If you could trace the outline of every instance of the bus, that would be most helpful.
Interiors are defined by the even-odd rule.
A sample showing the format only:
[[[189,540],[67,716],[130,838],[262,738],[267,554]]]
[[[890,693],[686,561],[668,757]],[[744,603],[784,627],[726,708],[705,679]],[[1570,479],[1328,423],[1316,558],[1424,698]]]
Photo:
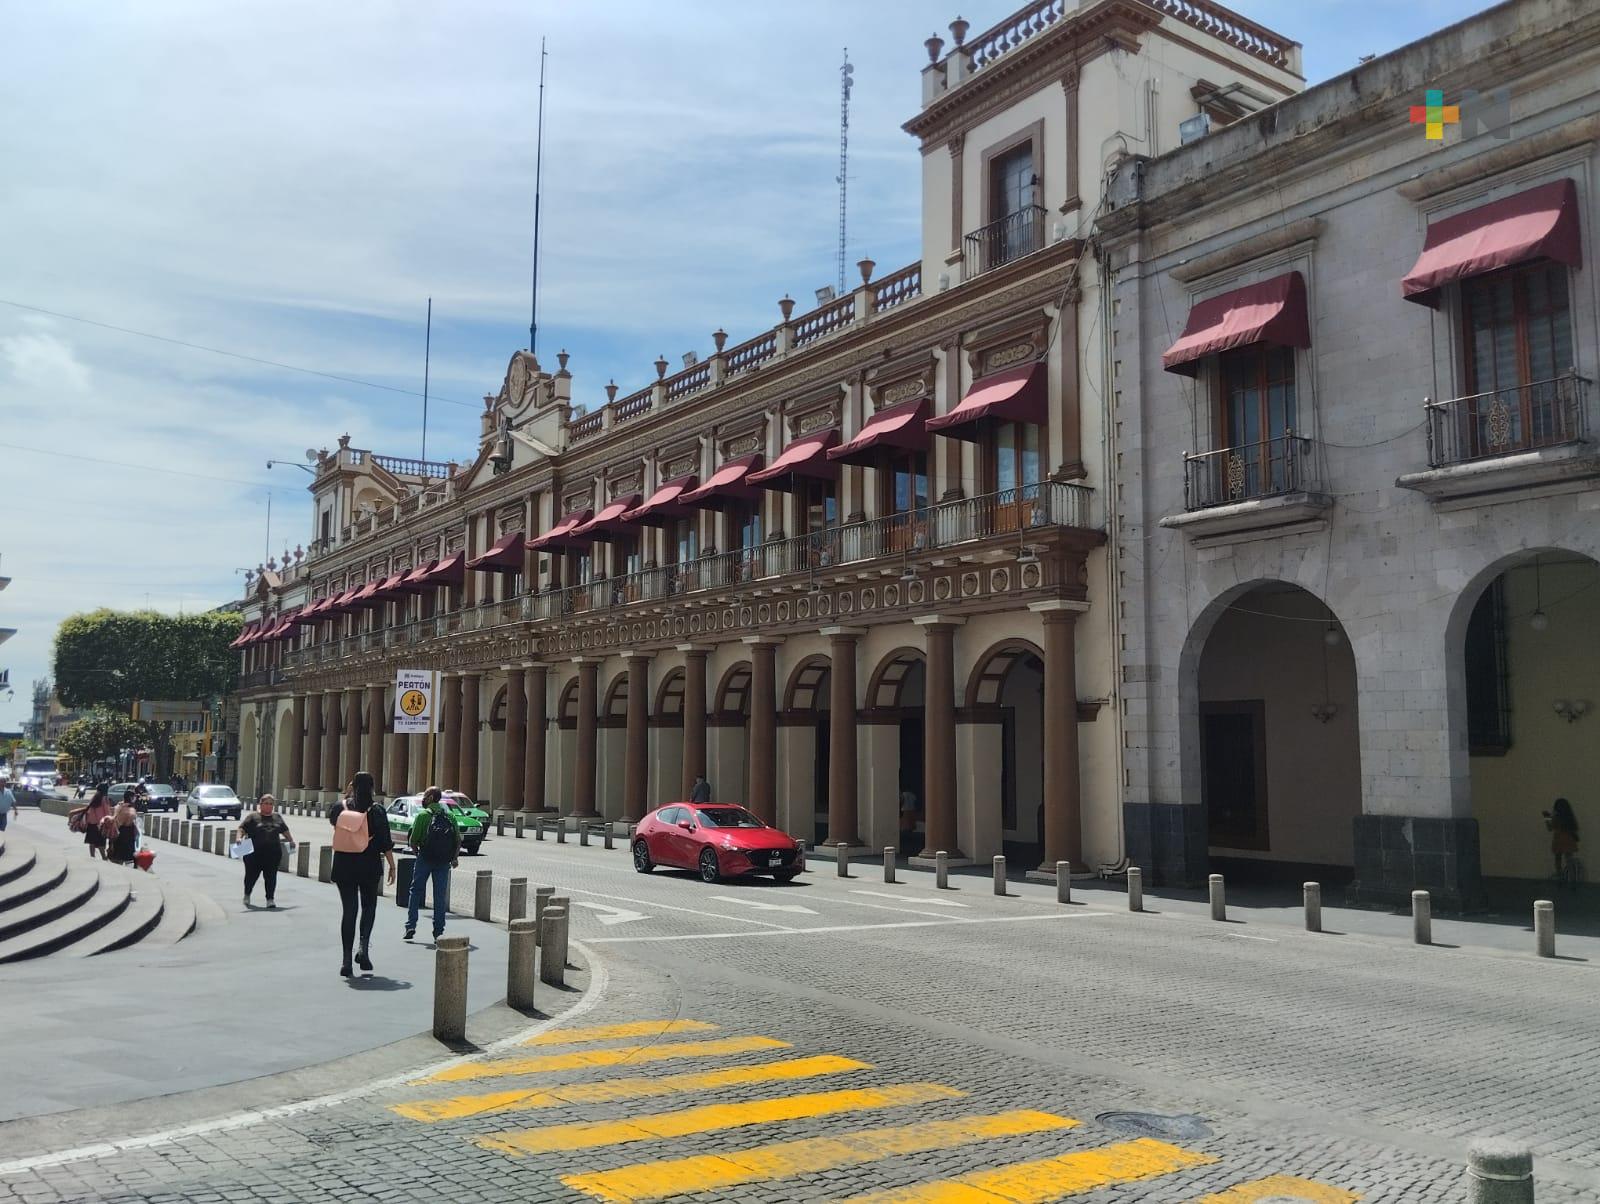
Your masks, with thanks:
[[[29,753],[24,756],[16,782],[15,796],[18,802],[31,802],[37,804],[46,792],[57,785],[59,757],[55,754]]]

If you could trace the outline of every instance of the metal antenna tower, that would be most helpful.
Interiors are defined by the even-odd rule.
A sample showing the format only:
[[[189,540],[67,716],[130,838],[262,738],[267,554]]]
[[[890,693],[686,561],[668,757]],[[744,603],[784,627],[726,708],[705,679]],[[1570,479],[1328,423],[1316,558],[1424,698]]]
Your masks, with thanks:
[[[840,72],[841,87],[840,165],[837,180],[839,187],[839,235],[837,261],[838,293],[843,296],[846,287],[847,234],[848,129],[849,123],[849,104],[853,78],[853,68],[848,59],[848,50],[846,47]]]

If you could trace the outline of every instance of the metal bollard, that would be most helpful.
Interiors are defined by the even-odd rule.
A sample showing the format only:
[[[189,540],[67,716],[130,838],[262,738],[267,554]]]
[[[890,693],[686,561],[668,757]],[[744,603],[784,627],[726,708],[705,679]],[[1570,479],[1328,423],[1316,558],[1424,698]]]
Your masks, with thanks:
[[[331,846],[321,846],[319,850],[319,857],[318,880],[324,883],[332,882],[331,876],[332,872],[334,851]]]
[[[936,889],[948,889],[948,853],[944,851],[935,851]]]
[[[537,923],[542,921],[542,916],[554,894],[555,888],[550,886],[537,886],[535,893],[535,909],[534,918]],[[538,929],[536,931],[536,942],[541,939]]]
[[[187,842],[188,847],[195,849],[199,849],[202,836],[204,830],[202,822],[197,820],[192,822],[189,838]]]
[[[607,850],[614,850],[614,834],[613,830],[614,826],[611,822],[607,822],[603,827],[603,847]]]
[[[527,904],[528,881],[526,877],[514,877],[509,880],[507,918],[509,922],[519,920],[526,916]]]
[[[1224,921],[1226,917],[1225,884],[1223,875],[1217,874],[1209,874],[1210,912],[1212,921]]]
[[[883,881],[887,884],[892,884],[896,882],[896,858],[897,850],[892,846],[885,846],[883,853]]]
[[[850,864],[850,846],[842,843],[835,846],[836,876],[843,878],[851,877],[849,870]]]
[[[1138,866],[1130,866],[1127,871],[1127,882],[1128,908],[1130,912],[1143,912],[1142,868]]]
[[[415,879],[416,861],[415,856],[398,856],[396,860],[395,902],[398,907],[407,907],[412,886]]]
[[[436,940],[433,1034],[437,1040],[452,1042],[464,1040],[467,999],[469,938],[463,936],[442,936]]]
[[[581,847],[588,847],[589,843],[590,827],[589,823],[581,823],[578,825],[579,835],[579,842]]]
[[[1503,1139],[1477,1139],[1469,1145],[1468,1154],[1469,1204],[1533,1204],[1535,1198],[1531,1151],[1525,1146]]]
[[[525,817],[519,813],[514,818],[514,838],[523,840],[525,832]]]
[[[542,819],[536,819],[534,824],[536,840],[543,841],[545,837],[545,821]]]
[[[1059,861],[1055,863],[1056,879],[1056,896],[1059,903],[1066,904],[1071,902],[1071,867],[1069,861]]]
[[[505,814],[502,812],[497,812],[495,816],[496,835],[502,838],[505,834]]]
[[[1555,917],[1553,900],[1539,900],[1534,902],[1534,926],[1537,956],[1544,958],[1555,958]]]
[[[200,845],[201,851],[208,854],[214,853],[214,839],[217,830],[213,827],[207,827],[202,830],[202,835]]]
[[[512,918],[508,925],[509,936],[506,1003],[509,1007],[530,1012],[535,1006],[535,984],[537,976],[537,922],[527,918]],[[526,881],[519,879],[523,886],[525,891]]]
[[[1317,933],[1322,932],[1321,903],[1321,892],[1320,883],[1308,881],[1303,884],[1304,916],[1306,931]]]
[[[808,846],[807,841],[801,839],[796,841],[798,849],[798,853],[802,864],[802,872],[810,872],[810,867],[808,855]]]
[[[556,837],[557,843],[562,844],[566,843],[566,826],[564,820],[558,819],[556,822]]]
[[[303,878],[309,877],[310,871],[310,857],[312,845],[304,841],[300,841],[296,849],[296,875]]]
[[[1004,897],[1007,893],[1006,862],[1004,855],[994,855],[992,859],[993,869],[993,890],[995,895]]]
[[[566,911],[560,907],[546,906],[538,923],[538,932],[540,948],[539,977],[545,983],[557,986],[564,985]]]
[[[491,918],[493,877],[491,870],[477,870],[475,878],[474,905],[474,919],[488,923]]]
[[[1428,891],[1414,890],[1412,895],[1413,934],[1415,943],[1422,945],[1431,945],[1431,899]]]

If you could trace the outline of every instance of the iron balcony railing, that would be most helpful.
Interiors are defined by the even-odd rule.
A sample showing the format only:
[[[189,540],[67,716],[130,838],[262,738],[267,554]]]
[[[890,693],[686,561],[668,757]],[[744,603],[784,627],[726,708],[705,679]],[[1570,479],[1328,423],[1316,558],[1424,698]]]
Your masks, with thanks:
[[[1281,435],[1253,443],[1185,455],[1185,508],[1191,511],[1249,500],[1299,492],[1312,487],[1314,468],[1310,454],[1311,439],[1286,431]]]
[[[996,268],[1044,247],[1046,211],[1038,205],[1028,205],[964,236],[963,280]]]
[[[1426,404],[1429,464],[1438,467],[1583,441],[1587,437],[1586,388],[1588,381],[1574,372],[1542,381]]]

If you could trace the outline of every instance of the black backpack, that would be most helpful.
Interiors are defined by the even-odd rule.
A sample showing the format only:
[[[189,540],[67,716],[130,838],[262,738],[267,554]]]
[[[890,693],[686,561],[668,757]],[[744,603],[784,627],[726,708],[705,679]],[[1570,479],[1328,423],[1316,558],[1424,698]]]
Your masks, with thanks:
[[[441,809],[432,811],[428,828],[421,847],[418,851],[419,855],[428,861],[438,863],[452,859],[456,856],[457,840],[456,826],[447,813]]]

